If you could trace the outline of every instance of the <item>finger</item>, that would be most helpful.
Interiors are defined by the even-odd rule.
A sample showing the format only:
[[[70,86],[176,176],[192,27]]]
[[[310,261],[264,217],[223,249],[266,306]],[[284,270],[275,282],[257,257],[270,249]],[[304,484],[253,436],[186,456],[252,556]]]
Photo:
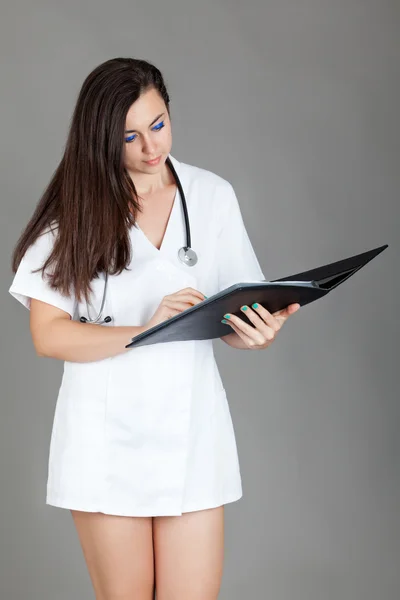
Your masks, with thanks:
[[[167,295],[163,298],[172,301],[178,300],[181,301],[188,301],[193,303],[196,302],[201,302],[202,300],[203,299],[193,294],[188,292],[184,293],[178,292],[179,293],[175,293]]]
[[[281,327],[293,313],[294,314],[300,308],[300,304],[293,304],[286,307],[280,311],[278,311],[278,315],[274,314],[274,315],[280,323]]]
[[[165,307],[160,316],[163,320],[167,320],[181,313],[183,311],[177,310],[176,310],[172,307]]]
[[[276,317],[278,317],[282,315],[284,316],[293,314],[300,308],[300,304],[298,303],[293,303],[282,309],[273,313],[272,314]]]
[[[267,311],[266,311],[271,318],[271,323],[267,324],[256,311],[256,309],[252,310],[249,306],[245,305],[241,307],[241,310],[261,333],[269,340],[273,339],[274,335],[280,329],[280,325],[277,319],[276,319]]]
[[[194,295],[202,300],[203,300],[205,296],[199,291],[193,288],[189,287],[178,291],[176,294],[185,294],[189,293]]]
[[[239,337],[245,342],[248,347],[253,347],[256,345],[253,339],[251,338],[244,332],[240,329],[229,319],[230,320],[226,320],[226,324],[228,324],[234,332],[236,332]]]
[[[168,310],[170,309],[174,309],[180,312],[181,312],[188,309],[193,307],[193,304],[190,302],[184,302],[173,300],[167,300],[164,304],[164,305]]]
[[[271,328],[275,331],[277,331],[280,329],[281,325],[278,319],[274,316],[264,307],[260,304],[256,302],[250,306],[255,312],[262,320],[264,322]]]
[[[203,301],[203,298],[200,298],[192,294],[186,293],[188,294],[176,294],[169,296],[168,295],[168,300],[171,301],[181,301],[190,303],[193,305],[197,304]]]
[[[240,318],[235,315],[229,313],[224,315],[224,319],[236,326],[238,330],[239,330],[248,336],[252,342],[252,345],[256,344],[260,345],[264,344],[266,340],[273,339],[274,331],[270,329],[266,336],[258,329],[246,323]]]

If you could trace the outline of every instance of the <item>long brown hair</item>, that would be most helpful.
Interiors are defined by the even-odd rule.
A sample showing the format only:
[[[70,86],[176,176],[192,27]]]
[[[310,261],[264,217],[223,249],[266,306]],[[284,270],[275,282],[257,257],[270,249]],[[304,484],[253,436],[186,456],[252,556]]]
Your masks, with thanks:
[[[47,228],[56,229],[57,233],[52,250],[46,261],[36,272],[51,268],[48,281],[50,286],[65,295],[71,294],[71,285],[78,301],[89,300],[90,281],[104,271],[111,274],[121,273],[132,260],[129,229],[134,223],[139,206],[135,187],[123,164],[123,148],[126,115],[131,105],[147,90],[154,87],[164,100],[169,115],[169,97],[162,74],[155,66],[144,60],[129,58],[114,58],[99,65],[87,76],[80,90],[72,118],[63,156],[27,225],[20,236],[12,255],[12,269],[15,274],[26,251]]]

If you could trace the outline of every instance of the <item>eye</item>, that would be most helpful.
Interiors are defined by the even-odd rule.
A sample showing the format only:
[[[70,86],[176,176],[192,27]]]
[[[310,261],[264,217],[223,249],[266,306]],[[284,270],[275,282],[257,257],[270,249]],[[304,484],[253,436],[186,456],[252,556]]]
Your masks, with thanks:
[[[163,121],[158,124],[158,125],[153,128],[154,131],[158,131],[160,130],[164,127],[164,123]]]
[[[159,131],[165,126],[164,121],[163,121],[159,123],[159,124],[152,128],[152,131]],[[135,134],[125,139],[126,142],[132,142],[137,137]]]

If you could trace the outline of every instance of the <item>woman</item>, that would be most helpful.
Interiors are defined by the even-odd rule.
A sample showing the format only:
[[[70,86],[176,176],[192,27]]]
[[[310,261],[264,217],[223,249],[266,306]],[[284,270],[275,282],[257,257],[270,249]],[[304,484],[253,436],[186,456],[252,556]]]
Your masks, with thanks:
[[[259,280],[264,278],[246,231],[232,184],[212,172],[179,161],[170,155],[172,142],[169,98],[162,75],[156,67],[143,60],[116,58],[99,65],[84,81],[75,108],[63,157],[17,244],[13,256],[14,279],[9,292],[30,310],[30,328],[37,355],[64,360],[64,371],[56,406],[50,446],[46,503],[71,510],[97,599],[122,599],[149,600],[156,586],[158,600],[212,600],[219,595],[223,561],[223,507],[243,496],[234,432],[225,392],[215,361],[211,340],[178,342],[125,349],[133,337],[238,281]],[[296,304],[272,315],[261,306],[246,307],[247,322],[232,315],[221,316],[228,326],[223,341],[237,349],[260,349],[268,347],[287,318],[300,307]],[[193,247],[199,260],[190,267],[178,259],[178,249],[186,245],[184,214],[173,168],[181,182],[187,201]],[[108,276],[103,318],[99,323],[81,322],[80,317],[95,319],[103,298],[105,272]]]

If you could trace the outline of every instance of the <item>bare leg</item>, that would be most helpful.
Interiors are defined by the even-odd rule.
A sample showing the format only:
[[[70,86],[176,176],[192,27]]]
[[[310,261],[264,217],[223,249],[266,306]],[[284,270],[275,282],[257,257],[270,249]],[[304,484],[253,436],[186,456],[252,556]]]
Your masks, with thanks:
[[[88,570],[96,596],[97,600],[153,600],[154,582],[154,561],[152,535],[152,517],[132,517],[118,516],[71,510],[72,515],[78,534]]]
[[[180,516],[169,516],[153,517],[153,526],[156,590],[157,600],[217,600],[222,578],[224,551],[224,505],[217,508],[193,512],[185,513]]]

